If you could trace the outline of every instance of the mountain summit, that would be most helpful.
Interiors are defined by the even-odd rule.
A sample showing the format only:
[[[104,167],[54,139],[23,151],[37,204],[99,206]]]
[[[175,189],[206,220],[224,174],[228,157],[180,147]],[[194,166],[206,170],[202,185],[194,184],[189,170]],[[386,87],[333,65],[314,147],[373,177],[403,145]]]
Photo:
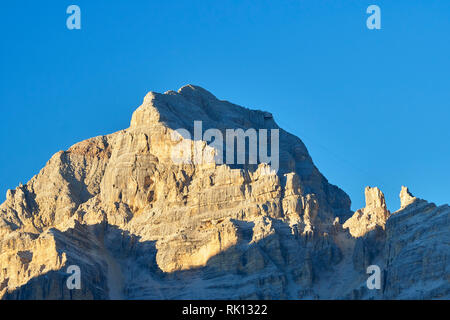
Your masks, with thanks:
[[[316,167],[302,141],[279,127],[270,113],[246,108],[218,99],[203,88],[187,84],[179,90],[163,93],[150,92],[132,116],[129,128],[115,133],[86,140],[54,155],[42,170],[27,183],[7,192],[7,199],[0,207],[0,298],[7,299],[370,299],[448,298],[450,294],[448,256],[450,206],[439,206],[416,198],[404,187],[401,193],[401,209],[391,214],[387,209],[383,194],[378,188],[366,188],[366,208],[351,213],[350,199],[344,191],[328,182]],[[369,290],[367,268],[376,264],[382,271],[381,288]],[[77,289],[67,284],[73,269],[80,273],[82,285]],[[239,147],[238,134],[243,134],[246,145]]]

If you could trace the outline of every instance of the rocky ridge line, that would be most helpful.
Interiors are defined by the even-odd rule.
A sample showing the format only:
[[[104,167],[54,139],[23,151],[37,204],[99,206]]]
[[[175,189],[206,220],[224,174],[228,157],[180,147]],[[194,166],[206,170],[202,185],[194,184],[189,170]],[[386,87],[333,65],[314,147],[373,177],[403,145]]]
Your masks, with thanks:
[[[302,140],[281,129],[267,112],[247,109],[217,98],[202,88],[188,85],[177,91],[169,91],[164,94],[150,92],[133,115],[129,128],[109,135],[88,139],[54,155],[42,170],[26,184],[8,192],[6,201],[0,207],[0,298],[9,299],[207,299],[334,299],[444,298],[449,296],[448,244],[449,206],[439,207],[414,197],[403,187],[401,193],[401,209],[391,214],[387,209],[383,194],[376,188],[366,188],[366,207],[354,213],[350,212],[350,199],[342,190],[328,182],[315,166]],[[266,164],[233,167],[216,163],[194,164],[175,164],[171,159],[174,129],[185,128],[192,131],[195,120],[203,121],[203,128],[280,129],[280,169],[277,174]],[[377,263],[383,271],[383,289],[371,291],[366,286],[366,267]],[[65,286],[68,265],[78,265],[82,271],[82,290],[68,290]],[[186,140],[190,144],[197,144],[206,151],[209,147],[205,142]]]

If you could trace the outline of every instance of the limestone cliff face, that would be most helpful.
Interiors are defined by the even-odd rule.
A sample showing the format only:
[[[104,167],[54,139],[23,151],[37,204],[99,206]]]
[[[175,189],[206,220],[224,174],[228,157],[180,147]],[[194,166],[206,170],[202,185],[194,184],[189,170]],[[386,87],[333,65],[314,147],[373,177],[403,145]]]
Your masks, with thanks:
[[[363,236],[370,231],[375,229],[377,227],[385,228],[386,222],[390,215],[390,213],[386,205],[384,194],[377,188],[366,187],[365,191],[366,207],[362,209],[357,210],[351,218],[346,221],[343,225],[344,228],[348,228],[352,236],[357,237]]]
[[[285,299],[435,297],[449,296],[448,272],[445,262],[448,256],[448,206],[438,208],[430,204],[418,203],[407,190],[402,191],[402,209],[390,216],[382,194],[377,188],[366,188],[366,208],[359,210],[351,217],[349,196],[327,181],[314,165],[304,144],[296,137],[279,128],[269,113],[245,108],[218,99],[202,88],[189,85],[163,94],[150,92],[133,115],[129,128],[109,135],[86,140],[54,155],[40,173],[28,182],[7,193],[7,200],[0,207],[0,298],[9,299],[255,299]],[[202,132],[213,128],[225,133],[227,129],[279,129],[279,171],[275,170],[262,160],[255,164],[229,165],[216,161],[217,150],[210,144],[195,138],[194,121],[202,121]],[[366,266],[377,262],[385,271],[383,289],[372,292],[365,288]],[[180,141],[205,155],[207,161],[174,162]],[[73,264],[81,267],[81,290],[69,290],[66,285],[67,268]],[[181,137],[175,130],[183,127],[193,138]],[[405,263],[415,266],[407,276],[402,271]],[[415,246],[422,248],[427,260],[414,251]]]

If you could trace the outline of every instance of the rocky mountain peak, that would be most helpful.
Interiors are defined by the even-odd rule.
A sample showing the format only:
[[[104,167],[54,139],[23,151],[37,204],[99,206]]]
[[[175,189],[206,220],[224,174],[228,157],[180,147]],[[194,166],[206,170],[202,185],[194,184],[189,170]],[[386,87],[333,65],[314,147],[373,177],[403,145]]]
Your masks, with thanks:
[[[271,113],[247,108],[219,99],[201,87],[187,85],[177,91],[149,92],[132,116],[130,127],[115,133],[88,139],[54,155],[40,172],[25,184],[7,193],[7,199],[0,207],[0,299],[104,299],[120,297],[128,299],[259,299],[416,298],[420,288],[424,293],[419,297],[442,297],[449,294],[448,282],[442,281],[449,273],[445,262],[448,258],[448,206],[437,207],[424,201],[416,206],[408,206],[415,198],[403,187],[401,193],[402,209],[391,216],[387,209],[383,193],[377,188],[365,188],[366,207],[351,213],[349,196],[338,187],[330,184],[313,163],[306,147],[300,139],[278,127]],[[173,155],[179,143],[198,151],[207,152],[219,150],[204,135],[209,128],[219,135],[227,130],[278,130],[279,171],[274,170],[272,162],[259,158],[257,163],[237,165],[219,161],[195,162],[192,153],[186,162],[175,162]],[[386,277],[384,290],[369,292],[366,286],[367,275],[364,267],[373,263],[379,264]],[[72,290],[66,286],[67,268],[75,265],[81,270],[83,282],[80,290]],[[189,133],[174,140],[174,132],[180,128]]]
[[[375,209],[381,208],[384,209],[386,208],[386,204],[384,195],[379,188],[375,187],[371,187],[367,186],[365,189],[365,194],[366,210]]]
[[[407,187],[403,186],[402,185],[401,190],[399,195],[401,204],[401,209],[405,208],[416,201],[418,199],[412,195]]]
[[[187,99],[194,102],[206,101],[210,100],[215,101],[213,100],[218,100],[212,93],[205,89],[199,86],[189,84],[182,87],[178,90],[178,93],[185,97]]]
[[[142,104],[133,114],[130,127],[132,129],[140,127],[154,127],[158,125],[163,125],[170,129],[175,130],[179,128],[185,128],[193,134],[193,127],[194,121],[202,121],[203,131],[213,127],[222,130],[233,128],[238,128],[247,129],[251,128],[262,129],[273,129],[278,128],[270,113],[258,110],[253,110],[225,101],[217,99],[212,93],[198,86],[190,85],[185,85],[177,91],[168,91],[163,94],[151,91],[145,97]]]
[[[344,223],[344,228],[348,228],[352,236],[357,237],[363,236],[377,227],[380,227],[384,229],[386,222],[390,215],[389,211],[387,208],[384,195],[378,187],[368,187],[365,188],[365,200],[366,204],[365,208],[360,209],[355,212],[353,216]]]

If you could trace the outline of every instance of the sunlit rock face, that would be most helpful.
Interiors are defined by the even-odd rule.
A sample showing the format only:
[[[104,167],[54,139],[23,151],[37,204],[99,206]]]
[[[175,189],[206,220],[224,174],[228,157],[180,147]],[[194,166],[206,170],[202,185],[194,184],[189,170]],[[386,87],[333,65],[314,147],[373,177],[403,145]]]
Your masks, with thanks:
[[[408,188],[404,186],[402,186],[401,189],[401,191],[399,195],[401,204],[401,209],[405,208],[413,203],[418,199],[415,197],[410,193]]]
[[[352,217],[345,222],[343,226],[344,228],[348,228],[352,236],[357,237],[363,236],[377,227],[385,228],[385,224],[390,215],[390,213],[386,205],[384,194],[376,187],[372,188],[370,187],[366,187],[365,192],[366,207],[362,209],[357,210]]]
[[[390,215],[383,194],[376,188],[366,188],[366,207],[354,213],[350,211],[350,199],[342,190],[328,182],[315,166],[302,141],[278,127],[271,113],[244,108],[218,98],[201,88],[189,84],[178,91],[147,94],[142,105],[134,112],[129,128],[109,135],[88,139],[54,155],[42,170],[26,184],[8,192],[6,201],[0,207],[0,298],[7,299],[292,299],[440,298],[449,296],[447,259],[448,255],[449,206],[438,207],[416,198],[402,189],[402,209]],[[216,149],[206,142],[195,138],[195,121],[202,121],[202,130],[215,129],[225,133],[227,129],[279,129],[279,166],[277,170],[263,161],[253,164],[231,165],[215,161]],[[179,163],[173,160],[180,142],[207,155],[208,161]],[[368,290],[366,267],[376,263],[382,270],[382,288],[375,290]],[[81,289],[67,288],[68,267],[79,266],[81,274]],[[181,128],[190,133],[191,139],[179,136],[175,130]]]

